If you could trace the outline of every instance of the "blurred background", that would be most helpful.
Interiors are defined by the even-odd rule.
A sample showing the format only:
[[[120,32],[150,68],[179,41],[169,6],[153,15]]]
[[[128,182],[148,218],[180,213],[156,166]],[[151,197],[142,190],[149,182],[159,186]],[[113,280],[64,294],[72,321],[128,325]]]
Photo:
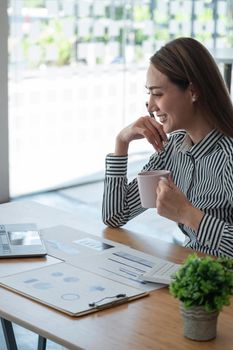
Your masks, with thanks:
[[[233,47],[233,0],[179,1],[171,0],[9,0],[7,9],[9,24],[8,52],[9,136],[9,185],[11,198],[37,192],[68,187],[91,181],[99,181],[103,179],[105,153],[113,152],[116,133],[125,125],[146,113],[145,102],[147,98],[145,87],[145,78],[150,56],[165,43],[169,40],[181,36],[191,36],[198,39],[211,50]],[[130,149],[130,162],[144,160],[153,149],[144,141],[137,141]]]

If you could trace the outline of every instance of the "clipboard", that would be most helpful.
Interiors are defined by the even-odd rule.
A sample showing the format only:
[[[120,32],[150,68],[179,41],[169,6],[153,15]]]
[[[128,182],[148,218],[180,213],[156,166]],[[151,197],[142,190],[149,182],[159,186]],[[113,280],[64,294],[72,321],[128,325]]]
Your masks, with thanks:
[[[19,294],[60,311],[70,316],[78,317],[108,308],[114,307],[148,295],[149,293],[125,284],[114,281],[64,262],[7,276],[0,278],[0,285]]]

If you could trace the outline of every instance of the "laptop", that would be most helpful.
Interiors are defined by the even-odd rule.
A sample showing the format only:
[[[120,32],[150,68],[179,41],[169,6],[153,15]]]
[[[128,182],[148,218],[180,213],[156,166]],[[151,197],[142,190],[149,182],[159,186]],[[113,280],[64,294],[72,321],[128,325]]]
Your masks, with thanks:
[[[38,230],[36,224],[30,223],[25,224],[0,224],[0,258],[33,257],[38,257],[45,256],[47,253],[46,248]]]

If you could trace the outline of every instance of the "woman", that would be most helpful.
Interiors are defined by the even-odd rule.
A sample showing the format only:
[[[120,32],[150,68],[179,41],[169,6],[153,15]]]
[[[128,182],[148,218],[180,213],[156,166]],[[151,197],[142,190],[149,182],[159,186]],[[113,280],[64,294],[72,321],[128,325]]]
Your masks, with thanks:
[[[137,180],[127,183],[127,155],[130,142],[144,137],[154,148],[156,152],[152,155],[148,163],[144,166],[143,170],[166,169],[171,171],[172,179],[168,181],[161,179],[157,191],[157,210],[158,214],[178,223],[179,227],[186,236],[185,245],[195,250],[218,256],[226,256],[233,257],[233,110],[231,100],[215,61],[204,46],[194,39],[190,38],[178,38],[168,43],[151,57],[147,75],[146,86],[149,94],[148,109],[150,113],[155,112],[158,120],[147,116],[142,117],[123,129],[116,137],[115,153],[107,156],[106,161],[106,173],[103,204],[103,220],[107,225],[115,227],[121,226],[144,210],[141,206],[138,189]],[[168,140],[166,134],[170,134]]]

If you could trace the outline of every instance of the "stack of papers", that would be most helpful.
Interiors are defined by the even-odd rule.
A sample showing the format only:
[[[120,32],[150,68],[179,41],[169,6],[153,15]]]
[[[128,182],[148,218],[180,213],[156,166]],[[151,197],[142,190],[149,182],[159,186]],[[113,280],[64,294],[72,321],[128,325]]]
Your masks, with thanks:
[[[170,275],[180,266],[139,251],[124,245],[63,226],[59,226],[41,231],[48,254],[57,259],[58,263],[41,266],[9,275],[0,276],[0,284],[4,287],[73,316],[79,316],[105,308],[110,307],[145,296],[151,291],[162,287],[169,282]]]

